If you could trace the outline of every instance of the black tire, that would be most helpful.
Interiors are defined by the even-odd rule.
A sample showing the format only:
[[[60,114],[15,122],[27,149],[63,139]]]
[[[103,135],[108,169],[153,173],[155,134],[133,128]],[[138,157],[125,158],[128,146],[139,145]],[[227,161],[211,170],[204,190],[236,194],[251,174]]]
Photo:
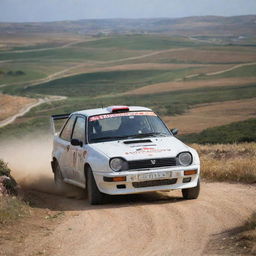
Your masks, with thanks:
[[[104,200],[104,194],[100,192],[95,181],[92,171],[90,167],[88,167],[87,172],[86,178],[87,176],[86,183],[86,187],[88,199],[89,204],[94,205],[102,204]]]
[[[182,194],[184,199],[189,200],[193,199],[197,199],[199,195],[200,191],[200,181],[198,178],[198,182],[196,187],[186,189],[182,189]]]

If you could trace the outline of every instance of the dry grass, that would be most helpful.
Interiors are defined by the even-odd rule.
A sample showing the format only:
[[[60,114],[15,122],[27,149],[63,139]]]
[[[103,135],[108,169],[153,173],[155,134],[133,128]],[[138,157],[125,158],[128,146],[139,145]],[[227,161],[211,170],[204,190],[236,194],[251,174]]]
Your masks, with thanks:
[[[241,144],[229,144],[207,145],[201,145],[195,144],[191,145],[198,151],[201,160],[201,164],[202,178],[212,181],[216,181],[239,182],[252,184],[256,182],[256,143],[243,143]]]
[[[29,207],[25,202],[20,199],[16,197],[6,196],[0,196],[0,224],[5,224],[10,223],[15,220],[28,214],[29,212]]]
[[[159,83],[147,86],[142,87],[134,90],[129,91],[124,94],[134,95],[134,94],[138,95],[147,94],[153,94],[157,93],[174,91],[185,90],[198,88],[211,87],[233,86],[238,86],[251,84],[256,82],[256,78],[251,77],[253,78],[235,78],[237,79],[229,78],[225,78],[210,80],[205,80],[185,81],[171,82]]]
[[[4,120],[18,113],[19,113],[20,110],[27,106],[37,102],[37,100],[35,99],[24,97],[13,96],[2,94],[0,94],[0,121]]]
[[[225,125],[230,123],[235,122],[241,121],[256,117],[256,113],[255,109],[256,97],[251,99],[222,102],[209,104],[195,107],[191,109],[186,114],[171,117],[169,116],[164,117],[164,121],[167,123],[168,127],[176,127],[180,130],[180,134],[198,133],[205,129],[217,126]]]

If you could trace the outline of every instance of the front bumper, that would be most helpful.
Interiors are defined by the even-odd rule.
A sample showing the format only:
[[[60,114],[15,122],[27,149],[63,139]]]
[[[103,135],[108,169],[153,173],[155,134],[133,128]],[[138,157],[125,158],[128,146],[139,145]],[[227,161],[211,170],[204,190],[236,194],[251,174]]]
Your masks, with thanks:
[[[176,167],[160,168],[128,171],[124,171],[116,173],[114,172],[110,173],[102,172],[94,172],[95,180],[99,190],[103,193],[113,195],[131,194],[138,193],[154,191],[168,190],[177,189],[182,189],[196,187],[200,173],[200,165],[192,165],[187,167]],[[196,174],[189,175],[185,175],[184,172],[190,170],[197,170]],[[111,179],[117,177],[125,177],[125,181],[111,181]],[[148,176],[151,179],[147,179]]]

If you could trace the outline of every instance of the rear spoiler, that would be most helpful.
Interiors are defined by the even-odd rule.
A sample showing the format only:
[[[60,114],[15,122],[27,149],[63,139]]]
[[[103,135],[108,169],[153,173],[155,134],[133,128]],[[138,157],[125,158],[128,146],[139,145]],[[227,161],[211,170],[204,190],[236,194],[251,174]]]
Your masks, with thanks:
[[[52,115],[51,118],[51,122],[53,134],[55,135],[57,134],[57,130],[61,130],[59,129],[63,126],[63,121],[61,127],[60,124],[57,128],[60,128],[58,129],[56,129],[56,125],[56,121],[63,120],[65,120],[69,118],[70,114],[59,114],[57,115]]]

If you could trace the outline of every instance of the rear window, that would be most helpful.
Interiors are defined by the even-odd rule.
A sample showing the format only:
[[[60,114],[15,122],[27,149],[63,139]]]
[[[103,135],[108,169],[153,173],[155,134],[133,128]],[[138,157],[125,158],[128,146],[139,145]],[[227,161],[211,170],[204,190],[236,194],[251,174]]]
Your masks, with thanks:
[[[62,131],[61,130],[60,138],[64,139],[62,140],[70,141],[71,139],[71,135],[73,128],[74,122],[76,117],[74,116],[75,115],[71,116],[65,125]]]

